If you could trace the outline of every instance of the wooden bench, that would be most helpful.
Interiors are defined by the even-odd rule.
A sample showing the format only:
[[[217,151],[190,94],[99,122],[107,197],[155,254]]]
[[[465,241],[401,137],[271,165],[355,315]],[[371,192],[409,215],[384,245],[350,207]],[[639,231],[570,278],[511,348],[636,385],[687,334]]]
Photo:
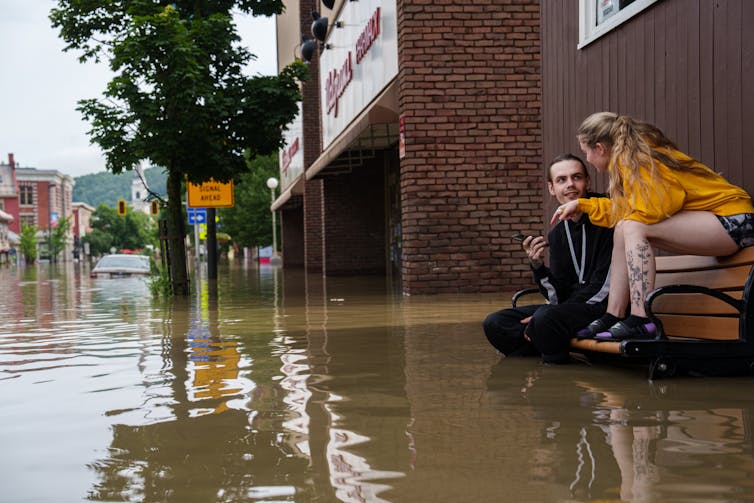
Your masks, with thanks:
[[[754,375],[754,301],[750,296],[754,279],[754,247],[748,247],[728,257],[678,256],[660,256],[656,258],[656,289],[649,294],[645,303],[647,313],[659,327],[657,338],[649,340],[603,341],[571,339],[571,349],[591,360],[619,359],[623,361],[649,363],[649,379],[672,376],[677,373],[708,375]]]

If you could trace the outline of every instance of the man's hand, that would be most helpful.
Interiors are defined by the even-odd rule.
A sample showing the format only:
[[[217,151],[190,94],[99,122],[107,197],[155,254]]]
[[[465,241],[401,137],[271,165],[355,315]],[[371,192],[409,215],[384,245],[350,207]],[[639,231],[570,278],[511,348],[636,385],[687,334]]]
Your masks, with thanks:
[[[534,236],[529,236],[523,241],[522,246],[528,257],[533,268],[536,269],[540,267],[544,264],[544,249],[548,246],[545,240],[542,236],[532,237]]]
[[[532,315],[521,320],[520,321],[521,324],[528,325],[530,322],[532,318]],[[526,332],[526,330],[525,330],[523,335],[526,341],[532,342],[529,336]]]

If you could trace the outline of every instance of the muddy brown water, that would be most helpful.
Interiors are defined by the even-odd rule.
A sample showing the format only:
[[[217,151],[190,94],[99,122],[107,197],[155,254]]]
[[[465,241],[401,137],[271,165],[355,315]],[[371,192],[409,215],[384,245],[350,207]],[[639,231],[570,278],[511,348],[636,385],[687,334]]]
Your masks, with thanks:
[[[680,378],[649,383],[643,370],[579,364],[545,367],[535,358],[503,359],[485,342],[480,322],[490,310],[505,307],[511,295],[402,296],[394,294],[381,278],[324,278],[296,271],[222,262],[217,283],[195,276],[196,291],[188,298],[167,302],[153,299],[143,279],[90,279],[85,264],[1,268],[0,329],[0,502],[136,501],[141,502],[348,502],[754,501],[753,380],[748,378]]]

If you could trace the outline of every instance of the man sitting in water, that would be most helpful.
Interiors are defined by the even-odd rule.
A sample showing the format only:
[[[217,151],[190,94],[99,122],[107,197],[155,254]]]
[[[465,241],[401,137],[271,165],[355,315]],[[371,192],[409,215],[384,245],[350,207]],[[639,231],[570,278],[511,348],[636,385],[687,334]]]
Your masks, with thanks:
[[[541,236],[528,236],[521,242],[532,268],[534,280],[549,303],[504,309],[488,315],[483,323],[485,335],[491,344],[506,356],[520,356],[541,354],[544,363],[565,363],[569,361],[569,342],[576,331],[605,312],[609,287],[609,274],[613,235],[613,229],[593,225],[586,214],[579,214],[560,222],[549,232],[547,241]],[[580,158],[571,154],[563,154],[553,159],[548,169],[548,191],[561,204],[580,198],[590,197],[590,178],[584,163]],[[545,249],[549,246],[550,253],[549,268],[544,263]]]

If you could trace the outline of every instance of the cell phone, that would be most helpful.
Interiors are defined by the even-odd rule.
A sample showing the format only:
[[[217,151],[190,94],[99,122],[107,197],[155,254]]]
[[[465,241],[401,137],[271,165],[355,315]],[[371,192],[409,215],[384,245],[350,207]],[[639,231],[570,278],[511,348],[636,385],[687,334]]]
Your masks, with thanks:
[[[521,233],[516,233],[511,236],[513,240],[521,241],[521,242],[526,239],[527,236]],[[544,246],[549,246],[548,242],[547,244],[546,242]]]

